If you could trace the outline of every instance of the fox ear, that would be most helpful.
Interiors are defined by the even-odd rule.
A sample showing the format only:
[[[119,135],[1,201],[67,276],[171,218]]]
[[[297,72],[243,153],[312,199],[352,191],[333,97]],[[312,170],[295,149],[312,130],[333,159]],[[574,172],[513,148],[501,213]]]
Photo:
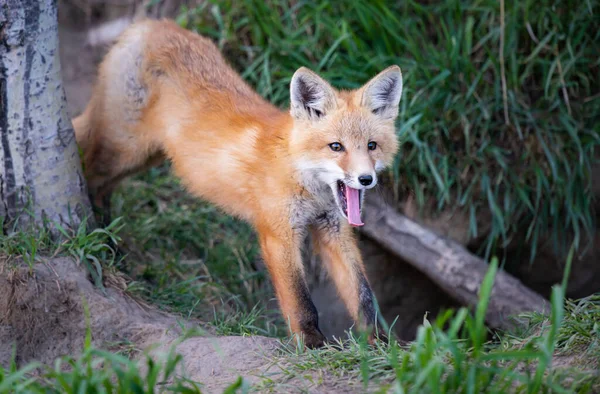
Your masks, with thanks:
[[[317,120],[327,115],[328,112],[336,106],[336,97],[334,89],[324,80],[315,73],[304,67],[300,67],[293,75],[290,86],[290,95],[291,105],[290,111],[292,116],[297,119]]]
[[[394,119],[398,114],[398,107],[402,92],[402,76],[401,69],[395,65],[386,69],[370,80],[362,89],[361,105],[367,107],[376,115],[389,119]]]

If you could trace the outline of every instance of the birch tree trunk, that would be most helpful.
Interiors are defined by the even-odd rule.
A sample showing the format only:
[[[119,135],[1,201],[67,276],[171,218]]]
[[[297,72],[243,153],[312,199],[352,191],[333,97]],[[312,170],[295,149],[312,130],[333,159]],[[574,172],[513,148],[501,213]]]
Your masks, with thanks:
[[[76,227],[84,218],[93,219],[73,129],[67,110],[60,69],[58,48],[57,0],[0,0],[0,218],[4,219],[4,232],[13,229],[11,222],[22,228],[32,223],[40,225],[46,222]],[[32,214],[23,214],[26,209]]]

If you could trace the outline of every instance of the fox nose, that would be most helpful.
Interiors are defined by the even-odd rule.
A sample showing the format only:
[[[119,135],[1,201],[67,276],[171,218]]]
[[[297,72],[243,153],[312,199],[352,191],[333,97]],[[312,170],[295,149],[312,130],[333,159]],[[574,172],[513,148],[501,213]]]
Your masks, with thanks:
[[[361,185],[366,186],[367,186],[371,185],[373,181],[373,177],[370,175],[360,175],[358,178],[359,181]]]

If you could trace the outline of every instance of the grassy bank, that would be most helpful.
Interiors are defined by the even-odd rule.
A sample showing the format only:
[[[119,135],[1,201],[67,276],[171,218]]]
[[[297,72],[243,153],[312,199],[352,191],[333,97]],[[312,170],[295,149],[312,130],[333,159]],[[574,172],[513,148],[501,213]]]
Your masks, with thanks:
[[[291,344],[283,344],[277,358],[268,360],[270,367],[252,387],[242,376],[224,392],[266,391],[309,390],[325,384],[329,387],[344,386],[357,391],[449,393],[503,393],[510,392],[533,393],[593,393],[600,389],[599,361],[600,357],[600,296],[593,296],[577,301],[563,301],[563,288],[556,286],[553,291],[551,316],[529,315],[522,317],[529,321],[528,328],[520,333],[489,333],[485,327],[484,318],[498,262],[494,260],[482,286],[480,302],[474,314],[465,309],[440,315],[435,322],[424,321],[416,340],[408,346],[401,346],[396,342],[369,347],[364,338],[353,337],[320,350],[298,350]],[[91,334],[88,330],[82,356],[58,359],[53,368],[33,363],[19,370],[13,365],[7,370],[0,368],[0,392],[21,393],[103,393],[146,393],[161,392],[200,393],[203,383],[189,380],[178,366],[183,360],[172,352],[164,360],[156,362],[144,355],[140,364],[121,354],[110,353],[91,347]],[[30,372],[39,367],[35,376]]]

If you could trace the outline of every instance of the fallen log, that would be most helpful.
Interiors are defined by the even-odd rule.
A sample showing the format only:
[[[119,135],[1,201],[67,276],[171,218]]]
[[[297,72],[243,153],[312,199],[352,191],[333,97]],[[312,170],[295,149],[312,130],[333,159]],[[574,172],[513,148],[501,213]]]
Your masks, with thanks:
[[[488,269],[486,262],[466,250],[462,245],[438,235],[401,214],[391,207],[377,193],[371,193],[365,200],[364,218],[365,225],[361,228],[363,233],[380,244],[386,249],[420,270],[449,295],[464,305],[474,307],[477,303],[480,286]],[[550,312],[550,305],[547,300],[524,285],[518,279],[500,269],[496,276],[486,317],[487,324],[494,328],[508,329],[515,326],[516,321],[513,317],[523,312]]]

